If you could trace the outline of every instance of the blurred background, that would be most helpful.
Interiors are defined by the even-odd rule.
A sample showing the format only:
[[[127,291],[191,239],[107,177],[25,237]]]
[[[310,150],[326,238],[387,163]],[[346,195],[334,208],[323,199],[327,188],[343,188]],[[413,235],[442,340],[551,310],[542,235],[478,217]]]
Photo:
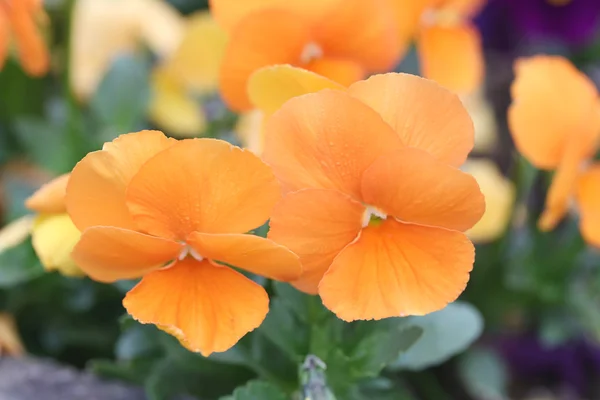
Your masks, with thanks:
[[[239,360],[240,349],[263,352],[276,359],[277,338],[256,344],[256,338],[244,339],[235,351],[204,358],[186,352],[176,341],[152,327],[139,325],[126,315],[120,301],[133,282],[103,285],[62,270],[52,271],[53,260],[45,260],[45,269],[33,249],[30,238],[15,240],[19,226],[9,224],[33,213],[24,207],[24,200],[48,180],[70,170],[82,157],[118,135],[143,129],[159,129],[174,137],[217,137],[248,146],[243,131],[252,121],[229,112],[219,99],[216,83],[218,64],[226,39],[206,14],[207,2],[196,0],[147,1],[143,0],[47,0],[37,22],[50,51],[50,71],[40,78],[26,73],[16,57],[9,56],[0,72],[0,219],[6,227],[0,235],[0,355],[5,356],[29,354],[144,386],[151,399],[166,399],[175,394],[187,393],[214,400],[257,376],[273,376],[273,371],[260,371],[260,364]],[[477,258],[469,285],[458,302],[431,316],[421,317],[418,323],[427,328],[420,351],[433,355],[401,359],[383,372],[380,384],[398,386],[387,399],[480,399],[567,400],[600,399],[600,253],[583,242],[575,217],[566,218],[553,233],[540,233],[536,226],[551,176],[537,170],[514,151],[506,120],[515,59],[540,53],[563,55],[596,82],[600,84],[600,0],[489,0],[473,21],[481,34],[486,64],[485,82],[476,92],[461,96],[476,125],[476,145],[466,169],[475,175],[488,199],[486,222],[470,234],[477,245]],[[166,72],[165,64],[190,62],[203,83],[190,88]],[[419,74],[419,63],[416,49],[411,49],[395,70]]]

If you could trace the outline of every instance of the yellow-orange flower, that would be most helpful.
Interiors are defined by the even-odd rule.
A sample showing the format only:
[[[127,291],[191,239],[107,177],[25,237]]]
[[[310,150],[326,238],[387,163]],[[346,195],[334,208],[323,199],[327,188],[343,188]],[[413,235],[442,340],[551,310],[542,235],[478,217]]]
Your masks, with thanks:
[[[520,153],[539,169],[556,170],[546,201],[546,206],[538,224],[542,230],[552,230],[566,213],[570,202],[576,194],[581,213],[582,232],[587,240],[600,246],[600,232],[595,228],[596,214],[594,210],[600,200],[595,185],[600,185],[596,168],[588,165],[597,149],[598,140],[600,136],[600,98],[594,83],[563,57],[537,56],[532,58],[518,60],[515,66],[516,78],[511,89],[513,102],[509,110],[509,124],[515,144]]]
[[[239,111],[250,110],[252,106],[246,91],[247,80],[254,71],[262,67],[277,64],[291,64],[316,72],[344,85],[357,81],[369,73],[387,71],[398,61],[400,50],[397,39],[396,26],[391,7],[387,0],[251,0],[242,2],[235,0],[210,0],[212,15],[229,32],[230,37],[223,61],[220,79],[221,92],[224,99],[232,109]]]
[[[67,188],[67,209],[75,224],[83,233],[73,252],[73,258],[91,278],[105,282],[143,277],[140,283],[125,296],[124,305],[128,312],[141,323],[151,323],[178,337],[188,349],[207,355],[230,348],[245,334],[260,325],[268,310],[268,295],[262,287],[227,265],[231,265],[271,278],[286,281],[296,279],[302,271],[297,256],[269,239],[243,234],[264,223],[281,195],[281,189],[270,168],[252,153],[215,139],[189,139],[178,141],[166,137],[159,131],[144,131],[121,136],[105,145],[102,150],[88,154],[73,170]]]
[[[65,198],[67,185],[70,175],[64,174],[44,185],[30,197],[25,202],[26,207],[38,213],[34,220],[31,228],[32,244],[42,264],[47,271],[58,271],[64,275],[73,277],[82,276],[83,273],[72,259],[71,253],[80,236],[80,232],[75,226],[66,212]]]
[[[304,271],[294,286],[309,293],[319,293],[325,305],[345,321],[431,313],[453,301],[465,288],[474,259],[474,247],[463,232],[472,227],[481,217],[485,209],[484,199],[474,178],[456,168],[464,162],[473,145],[473,123],[458,97],[432,81],[406,74],[384,74],[351,85],[347,91],[326,90],[290,99],[267,122],[264,157],[282,183],[287,194],[272,213],[269,237],[293,251],[300,257]]]
[[[2,68],[10,48],[11,41],[14,39],[21,64],[26,73],[33,76],[40,76],[45,75],[48,71],[50,63],[50,58],[49,53],[43,38],[38,29],[38,21],[43,20],[46,16],[43,10],[43,5],[41,0],[20,0],[16,1],[6,0],[0,0],[0,71]]]
[[[415,39],[423,75],[428,78],[436,81],[447,88],[458,93],[468,93],[477,89],[481,84],[484,73],[484,64],[480,33],[470,19],[480,10],[486,0],[391,0],[396,9],[395,13],[398,23],[400,43],[407,43]]]

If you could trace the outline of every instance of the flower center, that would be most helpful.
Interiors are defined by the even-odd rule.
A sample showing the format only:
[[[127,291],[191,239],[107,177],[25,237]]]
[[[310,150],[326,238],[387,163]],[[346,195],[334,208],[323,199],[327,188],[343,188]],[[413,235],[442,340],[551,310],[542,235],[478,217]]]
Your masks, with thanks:
[[[204,257],[197,252],[194,248],[187,244],[184,245],[186,246],[182,249],[177,258],[181,261],[182,260],[189,256],[190,256],[197,260],[198,261],[203,261]]]
[[[321,46],[314,42],[308,42],[303,49],[300,56],[300,63],[307,64],[316,59],[322,58],[324,54]]]
[[[380,225],[383,221],[387,219],[387,215],[381,210],[375,207],[371,206],[367,206],[363,214],[362,221],[362,227],[364,228],[368,226],[376,226]]]

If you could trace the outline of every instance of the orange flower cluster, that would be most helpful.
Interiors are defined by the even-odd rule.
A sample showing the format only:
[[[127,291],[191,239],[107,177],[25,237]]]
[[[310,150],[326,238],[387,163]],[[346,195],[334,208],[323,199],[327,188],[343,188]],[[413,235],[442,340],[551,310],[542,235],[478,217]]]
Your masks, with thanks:
[[[542,169],[556,171],[546,202],[546,207],[538,223],[542,230],[552,230],[566,213],[571,200],[575,199],[581,216],[580,225],[585,240],[600,247],[600,164],[591,161],[598,148],[598,141],[600,137],[600,98],[594,83],[567,60],[561,57],[537,56],[517,61],[515,68],[516,78],[511,89],[513,100],[509,113],[509,123],[516,148],[535,166]]]
[[[23,69],[29,74],[33,76],[41,76],[47,73],[49,66],[49,54],[43,39],[38,30],[37,21],[44,16],[42,4],[42,0],[0,0],[0,70],[2,68],[10,49],[11,42],[14,39]]]

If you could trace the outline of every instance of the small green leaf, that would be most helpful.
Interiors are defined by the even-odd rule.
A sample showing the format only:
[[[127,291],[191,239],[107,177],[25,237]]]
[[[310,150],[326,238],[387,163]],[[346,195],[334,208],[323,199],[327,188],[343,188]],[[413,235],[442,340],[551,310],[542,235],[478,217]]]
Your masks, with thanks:
[[[139,57],[127,55],[117,58],[101,82],[90,104],[92,111],[104,128],[101,141],[111,140],[119,134],[130,132],[136,129],[142,121],[147,109],[150,96],[149,79],[149,69],[147,63]]]
[[[243,387],[237,388],[232,395],[223,397],[219,400],[289,400],[289,397],[275,385],[261,381],[252,381]]]
[[[282,299],[278,297],[272,300],[269,312],[266,318],[258,330],[290,357],[289,358],[295,362],[299,361],[308,353],[308,344],[309,340],[307,326],[300,323],[293,313],[286,307]]]
[[[508,399],[508,374],[506,366],[500,357],[495,353],[489,350],[478,349],[467,353],[461,358],[458,369],[459,375],[463,382],[467,390],[474,398],[490,400],[504,400]]]
[[[36,256],[31,246],[31,240],[29,238],[21,244],[0,253],[0,288],[8,288],[24,282],[26,282],[43,275],[45,271]]]
[[[439,365],[453,356],[463,351],[481,335],[483,328],[483,320],[481,314],[470,304],[463,302],[456,302],[439,311],[422,317],[411,317],[410,322],[423,328],[423,336],[412,348],[403,354],[392,364],[391,369],[421,370],[435,365]]]
[[[287,307],[294,312],[297,317],[302,321],[309,324],[322,321],[332,314],[323,306],[319,297],[314,295],[309,295],[299,291],[289,284],[280,282],[273,282],[273,287],[275,292],[285,305]]]

